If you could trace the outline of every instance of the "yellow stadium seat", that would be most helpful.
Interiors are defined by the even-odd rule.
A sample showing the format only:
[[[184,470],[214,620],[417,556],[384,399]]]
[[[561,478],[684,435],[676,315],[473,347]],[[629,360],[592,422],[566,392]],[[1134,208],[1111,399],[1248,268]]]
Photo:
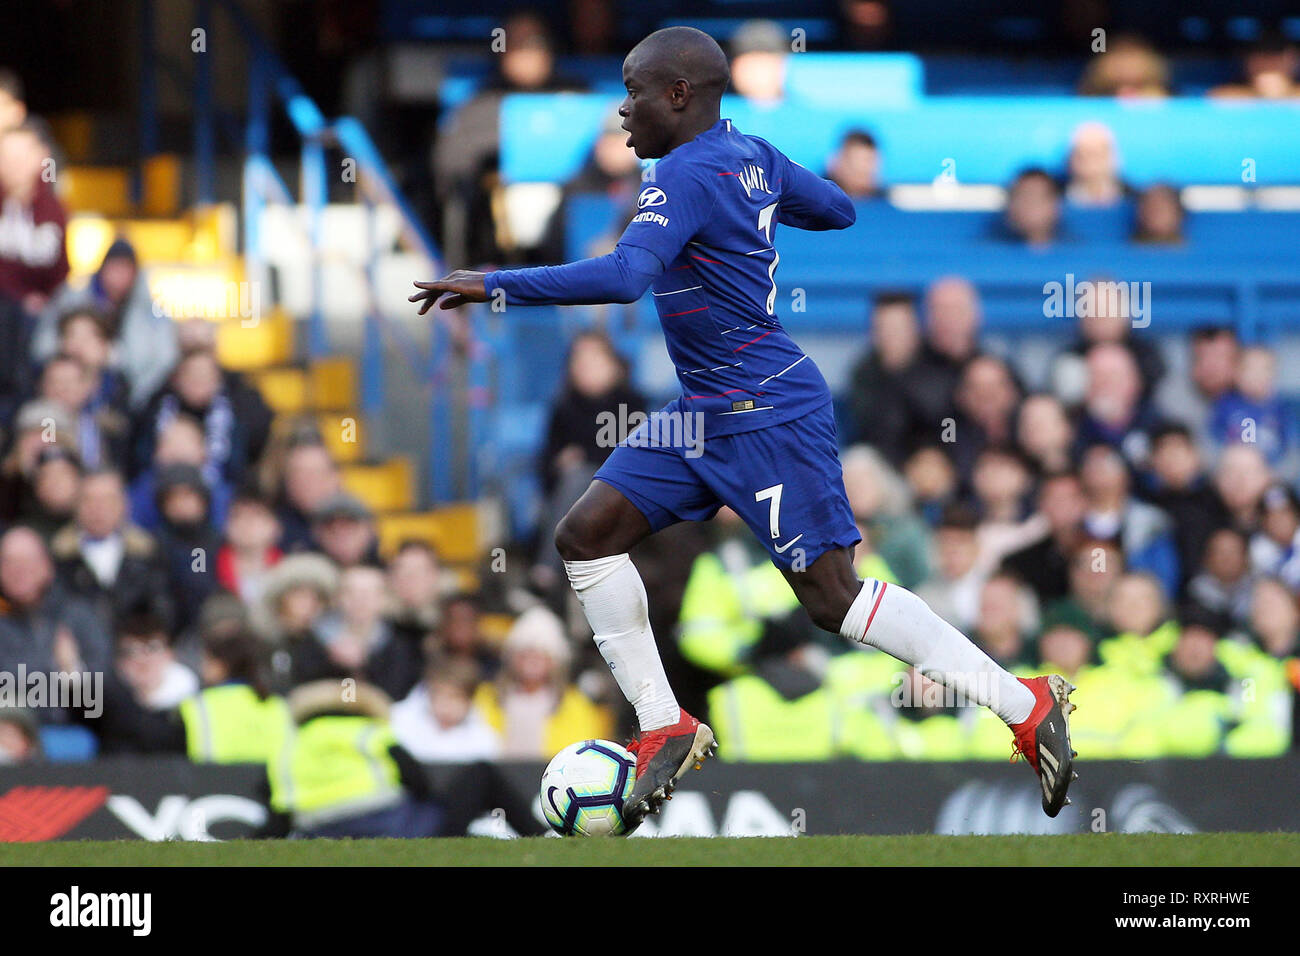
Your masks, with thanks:
[[[301,369],[291,368],[280,368],[266,370],[253,375],[252,379],[264,399],[276,414],[292,414],[304,411],[307,407],[307,376]]]
[[[473,502],[448,506],[429,512],[381,516],[378,526],[381,552],[390,555],[403,540],[412,539],[425,541],[433,545],[448,563],[463,563],[475,561],[480,557],[481,549],[477,508]]]
[[[365,502],[373,510],[380,513],[409,511],[414,505],[415,497],[414,468],[408,459],[399,457],[374,465],[357,464],[345,465],[342,471],[342,478],[345,489]]]
[[[293,358],[293,322],[283,308],[275,307],[251,325],[238,317],[220,321],[217,331],[217,355],[223,367],[238,371],[248,371],[282,365]]]
[[[363,428],[360,416],[349,412],[327,412],[316,415],[317,426],[326,445],[335,461],[346,464],[358,462],[363,456]]]
[[[159,220],[143,220],[133,219],[119,223],[120,231],[134,247],[140,261],[145,264],[162,263],[183,263],[189,261],[194,233],[192,225],[185,219]]]
[[[358,393],[355,362],[349,357],[332,357],[313,361],[310,366],[311,398],[314,408],[320,411],[349,409],[356,406]]]
[[[182,170],[180,157],[173,155],[156,155],[146,159],[142,166],[142,193],[141,210],[145,215],[155,217],[173,217],[178,214],[181,194]]]
[[[126,216],[132,213],[130,172],[126,168],[66,165],[59,171],[58,178],[61,197],[69,209],[74,212],[93,212],[108,216]]]

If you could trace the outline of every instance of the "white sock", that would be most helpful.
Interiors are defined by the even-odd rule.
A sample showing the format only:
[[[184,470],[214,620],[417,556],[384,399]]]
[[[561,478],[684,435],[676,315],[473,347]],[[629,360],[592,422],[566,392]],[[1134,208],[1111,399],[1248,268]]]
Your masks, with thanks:
[[[1009,725],[1028,719],[1035,703],[1034,694],[955,628],[935,614],[921,598],[901,587],[867,578],[843,621],[840,633],[847,638],[871,645],[917,668],[921,674],[956,691],[968,699],[991,709]]]
[[[642,732],[678,723],[679,706],[667,679],[649,621],[647,596],[642,580],[627,553],[592,560],[564,562],[566,571],[593,631],[596,644],[624,695],[635,709]]]

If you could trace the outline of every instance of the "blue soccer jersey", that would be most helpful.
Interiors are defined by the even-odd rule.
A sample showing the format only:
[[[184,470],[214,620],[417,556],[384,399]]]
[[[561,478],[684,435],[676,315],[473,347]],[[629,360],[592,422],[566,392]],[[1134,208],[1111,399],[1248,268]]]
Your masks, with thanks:
[[[818,368],[783,329],[777,314],[776,270],[780,259],[774,244],[778,223],[816,230],[845,228],[856,220],[852,204],[840,188],[792,162],[767,141],[738,132],[727,118],[669,153],[656,164],[638,198],[638,210],[612,255],[565,266],[501,271],[486,277],[488,295],[500,289],[510,304],[554,304],[634,300],[650,287],[683,394],[665,410],[704,414],[702,429],[706,436],[723,436],[795,420],[831,401],[829,389]]]

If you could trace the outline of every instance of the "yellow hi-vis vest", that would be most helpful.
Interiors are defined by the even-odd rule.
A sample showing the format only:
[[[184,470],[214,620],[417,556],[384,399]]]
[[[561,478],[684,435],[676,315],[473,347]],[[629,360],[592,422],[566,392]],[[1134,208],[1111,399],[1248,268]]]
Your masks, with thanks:
[[[794,700],[788,700],[769,683],[758,676],[743,675],[714,688],[708,694],[710,724],[717,737],[721,758],[732,761],[817,761],[834,757],[838,735],[835,709],[831,695],[824,689],[819,689]]]
[[[309,828],[394,806],[402,800],[399,767],[388,751],[397,742],[388,722],[369,717],[321,715],[289,730],[278,753],[267,762],[273,811],[291,814],[295,828]]]
[[[274,696],[263,699],[249,686],[244,684],[225,684],[207,688],[183,701],[178,709],[185,728],[187,756],[194,762],[229,764],[238,763],[264,763],[276,749],[289,722],[287,707],[283,698]]]

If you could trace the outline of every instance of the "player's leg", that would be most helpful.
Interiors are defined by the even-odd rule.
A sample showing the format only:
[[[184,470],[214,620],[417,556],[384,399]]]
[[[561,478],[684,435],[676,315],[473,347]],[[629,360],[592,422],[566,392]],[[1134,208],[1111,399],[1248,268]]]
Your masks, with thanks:
[[[703,520],[717,511],[718,503],[708,488],[700,483],[675,449],[620,445],[597,473],[597,478],[561,522],[556,532],[556,545],[593,631],[594,639],[624,695],[636,710],[641,736],[630,746],[637,753],[637,779],[622,811],[630,829],[661,807],[681,776],[717,749],[711,729],[680,708],[668,682],[649,621],[648,602],[644,585],[627,552],[648,535],[679,520]]]
[[[678,722],[679,708],[664,671],[649,620],[648,600],[642,579],[630,559],[629,550],[653,532],[649,519],[616,487],[597,478],[563,518],[555,531],[555,541],[567,574],[592,629],[595,642],[625,696],[634,708],[643,732]]]
[[[1069,686],[1060,677],[1023,682],[996,664],[983,651],[906,589],[880,581],[859,579],[853,566],[853,547],[860,539],[845,493],[830,405],[792,422],[734,436],[733,467],[710,475],[724,501],[737,511],[763,543],[815,623],[823,629],[877,647],[978,704],[990,707],[1011,727],[1018,745],[1044,781],[1044,809],[1053,817],[1063,804],[1072,773],[1066,713]],[[1047,773],[1040,772],[1039,756],[1047,749]],[[1046,727],[1050,739],[1045,741],[1038,728]]]
[[[1034,695],[1019,680],[997,664],[963,634],[932,611],[921,598],[898,585],[872,579],[860,580],[853,568],[851,547],[824,552],[803,570],[782,569],[797,597],[818,627],[877,648],[918,669],[924,675],[951,688],[966,699],[993,709],[1008,725],[1024,721],[1033,709]]]
[[[1077,775],[1073,770],[1074,753],[1069,739],[1068,715],[1074,706],[1067,700],[1073,688],[1057,674],[1024,681],[1007,672],[957,629],[934,613],[922,599],[900,586],[873,579],[859,580],[853,568],[851,547],[820,554],[804,571],[781,568],[796,594],[818,627],[875,647],[916,668],[922,674],[950,688],[969,701],[992,708],[1012,729],[1018,752],[1023,752],[1042,782],[1044,811],[1053,817],[1069,802],[1066,790]]]

